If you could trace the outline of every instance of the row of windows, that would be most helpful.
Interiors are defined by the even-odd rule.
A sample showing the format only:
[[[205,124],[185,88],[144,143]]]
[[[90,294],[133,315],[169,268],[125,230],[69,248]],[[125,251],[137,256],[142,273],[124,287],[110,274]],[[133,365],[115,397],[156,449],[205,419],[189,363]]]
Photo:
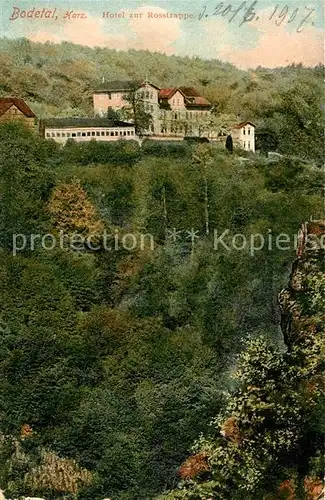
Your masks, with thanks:
[[[121,95],[120,93],[114,93],[108,92],[108,99],[119,99],[117,98],[123,97],[123,93],[121,97]],[[100,96],[104,98],[105,97],[104,95]]]
[[[247,144],[248,149],[251,149],[251,144],[249,140]],[[246,141],[243,142],[244,148],[245,150],[246,147]]]
[[[182,120],[183,119],[189,120],[193,119],[194,120],[199,117],[206,116],[207,116],[211,113],[208,111],[197,111],[187,112],[185,113],[181,111],[182,112],[173,112],[171,117],[176,120],[178,119]],[[164,119],[164,118],[169,119],[170,115],[168,111],[167,112],[162,114],[161,118]]]
[[[243,131],[243,135],[246,135],[246,129],[244,126]],[[248,135],[252,134],[251,133],[251,130],[249,126],[248,128]]]
[[[46,132],[46,137],[56,137],[63,138],[78,137],[111,136],[129,136],[134,135],[134,130],[126,130],[122,131],[96,131],[74,132]]]
[[[191,134],[193,133],[193,129],[191,125],[184,127],[181,125],[177,124],[171,124],[170,128],[166,125],[162,125],[161,128],[161,132],[162,134],[173,133],[180,133]]]
[[[154,93],[147,90],[148,91],[142,91],[138,92],[138,97],[144,99],[153,99],[154,97]]]
[[[107,93],[98,94],[98,98],[102,100],[106,99],[106,95],[110,101],[113,98],[119,97],[119,94],[112,94],[111,92],[107,92]]]

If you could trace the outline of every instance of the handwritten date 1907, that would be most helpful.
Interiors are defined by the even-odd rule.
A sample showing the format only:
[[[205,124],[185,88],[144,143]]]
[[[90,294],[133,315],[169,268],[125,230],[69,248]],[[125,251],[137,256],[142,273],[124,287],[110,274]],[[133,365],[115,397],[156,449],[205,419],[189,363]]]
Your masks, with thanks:
[[[257,0],[248,5],[248,2],[244,1],[237,6],[221,2],[220,1],[216,6],[210,13],[205,5],[199,15],[199,20],[200,20],[210,17],[220,17],[227,18],[229,23],[230,23],[236,19],[240,20],[239,27],[248,22],[257,21],[261,18],[260,17],[257,12]],[[268,19],[278,26],[285,23],[288,24],[295,22],[297,23],[296,32],[301,33],[306,25],[311,22],[315,9],[307,7],[303,8],[291,8],[287,5],[281,6],[278,3],[274,8]]]

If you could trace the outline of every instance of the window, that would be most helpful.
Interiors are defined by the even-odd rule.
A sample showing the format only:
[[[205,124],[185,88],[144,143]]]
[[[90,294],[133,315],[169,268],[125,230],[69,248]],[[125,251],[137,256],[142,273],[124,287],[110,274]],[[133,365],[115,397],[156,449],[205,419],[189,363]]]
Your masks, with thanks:
[[[87,133],[87,136],[90,136],[91,134],[91,132],[89,130]]]
[[[134,131],[132,129],[131,134],[132,135],[134,135]]]
[[[180,99],[177,99],[177,106],[181,105],[180,104]]]
[[[70,137],[70,133],[65,134],[68,136],[66,137]]]
[[[58,131],[56,135],[58,136],[56,137],[58,137],[62,136],[61,135],[60,131],[59,133]]]
[[[65,133],[62,133],[62,137],[65,137]]]
[[[247,134],[246,133],[246,130],[244,126],[243,131],[243,135]]]
[[[249,126],[248,129],[248,135],[250,135],[251,130]]]
[[[112,130],[110,133],[111,136],[114,136],[114,132]]]
[[[111,99],[112,97],[112,96],[111,92],[108,92],[108,99]]]
[[[126,136],[126,131],[125,132],[124,130],[123,135]]]
[[[100,136],[100,132],[98,131],[96,131],[96,136]]]
[[[248,149],[250,149],[250,141],[248,141]]]
[[[101,131],[101,136],[105,136],[105,132],[103,131]]]
[[[46,137],[50,137],[50,133],[48,131],[46,134]]]
[[[118,136],[118,131],[115,131],[115,136]]]
[[[95,136],[95,131],[92,131],[91,134],[93,136]]]
[[[244,140],[243,144],[245,150],[246,147],[246,142]]]
[[[128,130],[127,133],[128,136],[130,136],[130,130]]]
[[[81,136],[81,132],[77,132],[77,136],[80,137]]]
[[[83,137],[87,136],[86,135],[85,131],[84,133],[83,131],[81,135],[83,136],[81,137]]]
[[[109,136],[110,135],[109,131],[106,131],[106,136]]]
[[[123,134],[122,130],[121,132],[120,130],[119,135],[122,136]]]
[[[76,137],[76,133],[72,133],[72,137]]]

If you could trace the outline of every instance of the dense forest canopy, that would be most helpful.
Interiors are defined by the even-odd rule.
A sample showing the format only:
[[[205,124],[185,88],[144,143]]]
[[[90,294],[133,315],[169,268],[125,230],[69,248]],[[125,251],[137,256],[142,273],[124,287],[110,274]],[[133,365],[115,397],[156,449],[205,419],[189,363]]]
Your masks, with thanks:
[[[287,251],[263,248],[253,254],[247,249],[214,249],[214,229],[240,233],[249,238],[251,234],[287,233],[293,237],[304,220],[321,217],[323,212],[322,174],[314,165],[288,158],[271,163],[257,155],[249,158],[207,145],[166,144],[161,147],[148,143],[142,150],[134,142],[67,144],[64,148],[32,135],[16,124],[0,126],[1,242],[0,262],[1,282],[1,343],[0,356],[1,446],[0,485],[11,496],[22,494],[41,495],[47,498],[114,499],[118,500],[151,499],[178,484],[177,470],[200,433],[208,431],[210,422],[223,405],[224,395],[233,385],[228,375],[247,339],[262,335],[282,350],[276,294],[286,283],[294,253],[293,244]],[[30,235],[87,234],[99,231],[97,251],[50,244],[31,246]],[[104,230],[121,238],[127,233],[152,235],[155,247],[150,242],[128,251],[121,245],[106,250],[100,235]],[[14,234],[20,235],[14,252]],[[208,214],[210,232],[205,231]],[[22,235],[26,235],[26,245],[22,245]],[[189,236],[194,229],[197,237]],[[179,232],[172,238],[174,228]]]
[[[300,64],[274,69],[259,67],[254,70],[242,71],[230,64],[215,60],[165,55],[160,53],[130,50],[126,52],[103,48],[92,48],[65,42],[59,44],[49,43],[35,43],[25,39],[12,40],[4,38],[0,40],[0,96],[18,96],[25,99],[39,118],[55,116],[89,116],[93,115],[92,92],[103,80],[143,79],[147,76],[152,82],[162,87],[186,85],[196,87],[200,93],[213,103],[215,113],[236,115],[241,120],[252,120],[257,126],[257,149],[263,152],[276,151],[322,162],[324,121],[323,90],[324,67],[320,65],[314,68],[304,67]]]

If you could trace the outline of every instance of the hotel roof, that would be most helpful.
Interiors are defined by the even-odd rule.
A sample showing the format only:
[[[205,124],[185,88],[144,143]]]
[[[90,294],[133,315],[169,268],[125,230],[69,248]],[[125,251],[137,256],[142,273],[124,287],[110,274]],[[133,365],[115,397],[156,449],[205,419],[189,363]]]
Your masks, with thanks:
[[[122,121],[108,119],[106,118],[49,118],[43,120],[45,128],[76,128],[105,127],[114,128],[129,127],[134,127],[134,124]]]
[[[116,80],[112,81],[105,81],[99,84],[96,89],[94,93],[109,92],[129,92],[137,90],[147,84],[154,87],[159,90],[159,87],[151,82],[146,80]]]
[[[243,122],[242,122],[234,126],[235,129],[239,129],[247,125],[250,125],[256,128],[256,125],[253,123],[249,121],[245,121]]]

